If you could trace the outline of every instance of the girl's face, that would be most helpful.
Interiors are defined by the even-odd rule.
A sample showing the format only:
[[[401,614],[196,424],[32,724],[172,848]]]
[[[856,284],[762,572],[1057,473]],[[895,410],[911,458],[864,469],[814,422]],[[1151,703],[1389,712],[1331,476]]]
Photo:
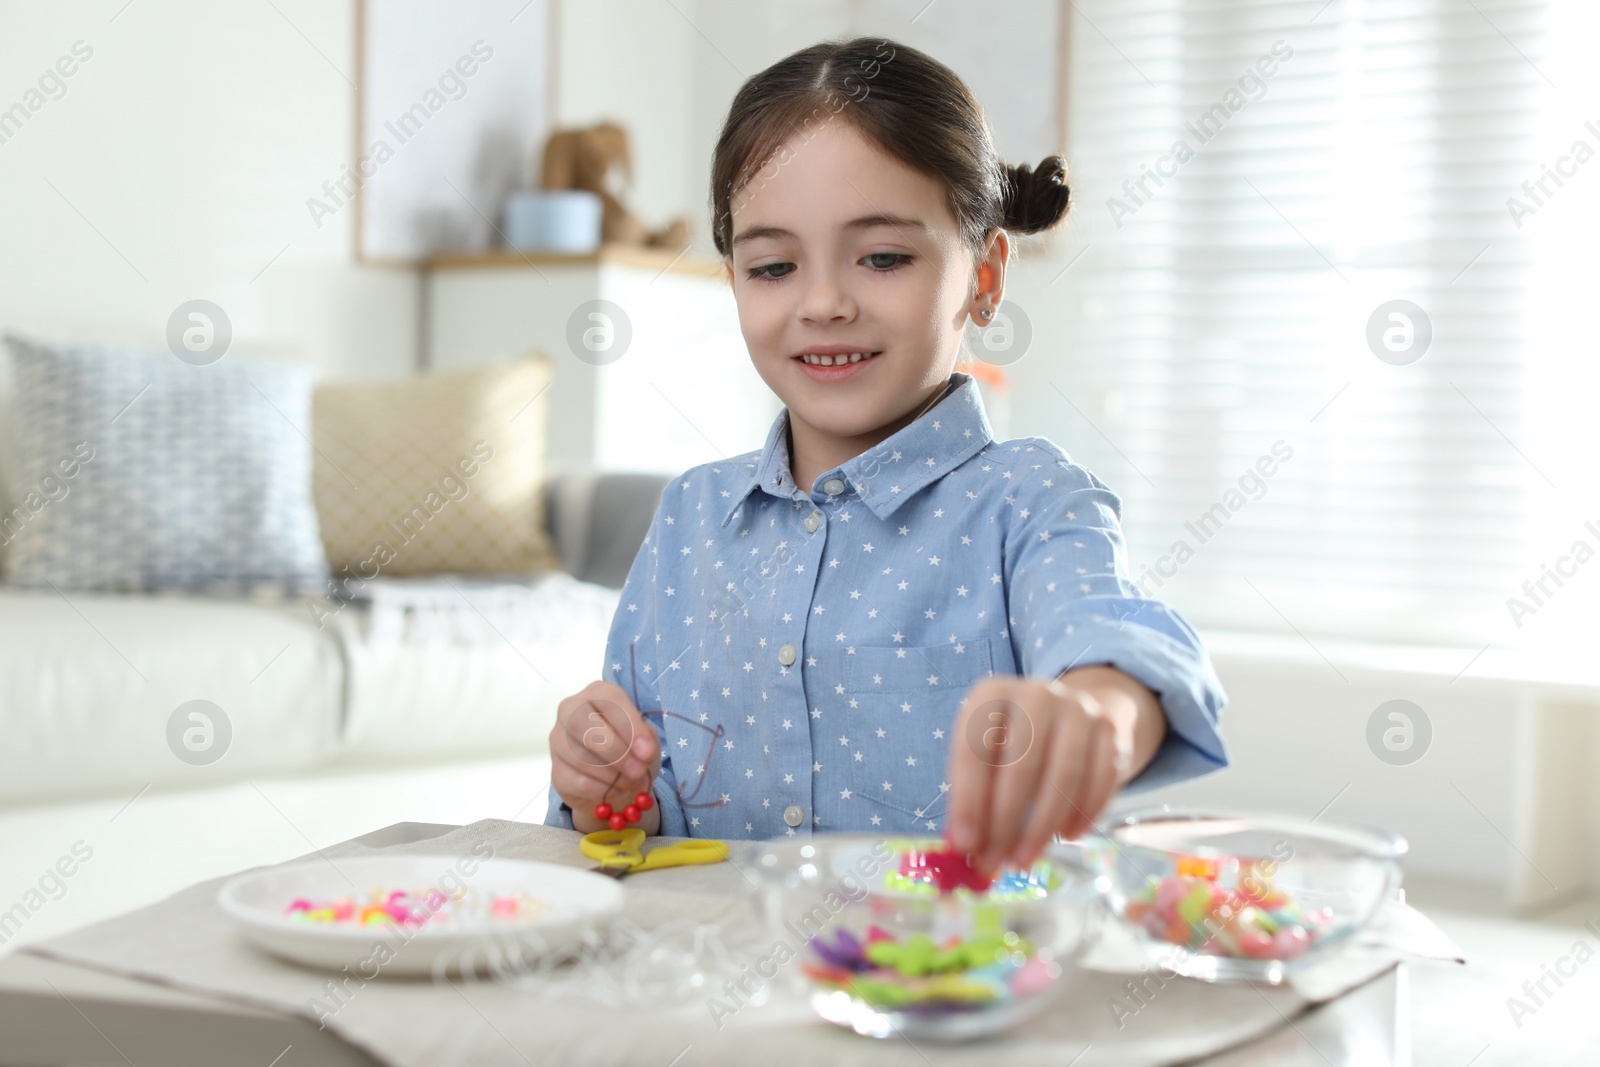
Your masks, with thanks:
[[[984,294],[975,295],[977,264],[964,246],[940,183],[878,150],[845,121],[830,120],[800,131],[731,198],[732,248],[726,262],[744,337],[757,372],[790,410],[791,423],[834,439],[885,437],[905,424],[950,378],[965,321],[982,307]],[[854,365],[830,368],[807,365],[801,355],[815,347],[827,352],[871,354]],[[997,240],[999,270],[1004,271],[1004,236]]]

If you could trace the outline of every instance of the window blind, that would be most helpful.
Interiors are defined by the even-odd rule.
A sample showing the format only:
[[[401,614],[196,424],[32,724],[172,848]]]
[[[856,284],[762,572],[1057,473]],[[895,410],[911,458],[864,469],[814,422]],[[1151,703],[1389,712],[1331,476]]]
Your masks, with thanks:
[[[1053,377],[1073,454],[1119,491],[1135,580],[1148,595],[1170,600],[1198,625],[1413,642],[1518,645],[1527,633],[1510,618],[1506,601],[1579,531],[1583,498],[1532,405],[1532,391],[1563,378],[1530,354],[1530,337],[1552,326],[1530,321],[1535,285],[1553,252],[1507,206],[1576,137],[1600,145],[1542,71],[1557,3],[1513,0],[1256,0],[1082,0],[1073,7],[1069,159],[1076,202],[1072,225],[1077,258],[1049,291],[1067,302],[1069,358]],[[1592,360],[1593,341],[1574,347],[1556,358]]]

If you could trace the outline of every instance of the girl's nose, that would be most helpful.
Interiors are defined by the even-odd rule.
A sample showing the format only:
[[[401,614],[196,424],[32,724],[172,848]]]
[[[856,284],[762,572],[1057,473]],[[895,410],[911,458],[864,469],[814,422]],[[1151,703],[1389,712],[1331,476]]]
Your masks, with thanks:
[[[820,323],[847,321],[853,318],[857,310],[854,297],[834,272],[823,269],[813,269],[803,292],[800,314],[805,321]]]

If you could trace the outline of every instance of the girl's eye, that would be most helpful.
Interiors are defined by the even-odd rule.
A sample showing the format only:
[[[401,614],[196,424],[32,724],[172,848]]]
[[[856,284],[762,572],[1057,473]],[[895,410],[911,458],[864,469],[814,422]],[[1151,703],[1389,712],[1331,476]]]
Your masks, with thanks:
[[[911,259],[911,255],[898,253],[873,253],[864,258],[870,262],[876,260],[880,261],[885,259],[893,261],[888,263],[877,262],[871,264],[876,272],[885,273],[898,268]]]
[[[754,268],[747,272],[747,277],[752,280],[760,280],[774,282],[780,280],[794,269],[793,263],[779,263],[768,264]],[[766,273],[776,268],[787,268],[777,275]]]

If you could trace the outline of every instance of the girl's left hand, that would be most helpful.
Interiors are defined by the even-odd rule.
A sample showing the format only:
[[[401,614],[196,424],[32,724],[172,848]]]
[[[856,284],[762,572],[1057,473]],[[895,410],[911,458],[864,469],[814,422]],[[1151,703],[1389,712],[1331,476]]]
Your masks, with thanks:
[[[950,754],[951,795],[948,826],[950,844],[957,850],[975,855],[978,869],[993,873],[1005,861],[1031,866],[1056,832],[1069,839],[1087,831],[1106,806],[1131,761],[1131,743],[1089,688],[1064,681],[994,676],[980,680],[968,692],[959,711]]]

